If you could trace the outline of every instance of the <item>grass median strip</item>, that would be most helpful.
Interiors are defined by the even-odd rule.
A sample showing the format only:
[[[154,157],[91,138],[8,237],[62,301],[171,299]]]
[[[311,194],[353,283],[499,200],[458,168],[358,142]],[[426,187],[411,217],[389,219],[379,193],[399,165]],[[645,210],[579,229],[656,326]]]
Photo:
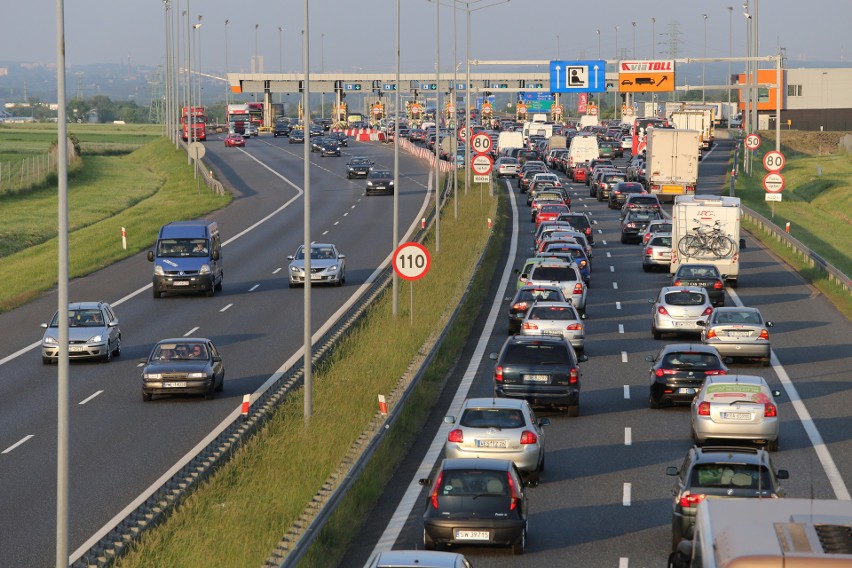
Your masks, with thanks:
[[[237,452],[234,458],[181,504],[166,523],[143,535],[135,548],[118,562],[125,567],[158,565],[193,566],[207,563],[232,566],[261,565],[299,516],[377,412],[377,395],[391,392],[429,337],[447,325],[447,319],[460,299],[488,237],[487,218],[495,217],[496,201],[488,200],[484,209],[473,191],[466,196],[459,192],[459,222],[444,214],[441,225],[441,250],[436,252],[433,240],[425,243],[433,258],[429,275],[414,283],[414,325],[410,322],[409,283],[401,283],[399,316],[392,317],[390,292],[384,294],[355,332],[341,342],[329,362],[314,374],[313,417],[307,426],[302,416],[302,396],[297,393],[290,397],[264,429]],[[444,374],[453,363],[470,327],[470,322],[454,330],[449,348],[434,361],[436,373],[417,390],[436,397]],[[356,517],[382,489],[382,481],[360,487],[351,509]],[[405,421],[408,432],[417,431],[431,402],[421,398]],[[376,464],[385,479],[392,473],[389,463],[402,458],[404,443]],[[482,275],[484,289],[491,274]],[[321,565],[332,565],[328,557]],[[444,211],[453,211],[451,203]]]

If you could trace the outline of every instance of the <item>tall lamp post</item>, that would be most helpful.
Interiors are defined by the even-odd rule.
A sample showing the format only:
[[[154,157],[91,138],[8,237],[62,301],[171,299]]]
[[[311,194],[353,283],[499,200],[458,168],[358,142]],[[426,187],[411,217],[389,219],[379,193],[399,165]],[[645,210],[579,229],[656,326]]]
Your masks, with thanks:
[[[440,251],[440,197],[441,193],[440,184],[440,121],[441,117],[440,96],[440,0],[436,0],[436,5],[436,85],[435,94],[436,99],[435,114],[435,121],[436,125],[435,132],[436,137],[435,144],[435,246],[436,253]]]
[[[614,59],[618,61],[618,34],[620,26],[616,26],[614,27],[615,33],[615,55]]]
[[[556,52],[556,59],[558,60],[562,59],[560,57],[560,37],[557,33],[556,38],[557,49]]]
[[[196,85],[197,89],[197,93],[196,102],[198,106],[202,106],[201,81],[202,83],[201,66],[201,34],[200,30],[202,26],[201,19],[202,21],[202,15],[197,16],[198,23],[194,26],[194,30],[198,30],[197,44],[195,45],[196,51],[196,69],[197,81]]]
[[[324,73],[324,38],[325,34],[321,32],[321,73]],[[324,96],[324,90],[321,93],[321,116],[324,120],[325,117]]]
[[[259,64],[258,42],[258,38],[259,24],[255,24],[255,47],[254,62],[252,66],[252,72],[257,73],[261,72]]]
[[[309,138],[310,110],[309,106],[310,96],[309,45],[309,0],[304,0],[303,59],[303,128],[306,136],[303,150],[304,202],[304,224],[303,241],[304,273],[306,277],[304,281],[304,310],[303,314],[304,326],[303,334],[304,348],[304,361],[303,365],[304,379],[304,420],[307,425],[312,417],[312,382],[311,305],[311,257],[310,190],[310,147]]]
[[[652,26],[651,43],[651,47],[652,51],[651,58],[654,59],[655,57],[655,47],[656,41],[655,28],[656,18],[652,16],[651,20]]]
[[[704,35],[703,54],[703,58],[706,60],[707,56],[707,22],[708,16],[705,12],[704,14],[702,14],[704,25]],[[706,102],[706,94],[705,90],[706,84],[706,61],[704,61],[702,63],[702,102]]]
[[[225,47],[225,69],[226,73],[225,92],[225,102],[227,106],[230,102],[230,91],[229,84],[227,80],[227,76],[229,72],[228,47],[228,29],[229,19],[225,19],[224,23],[225,31],[225,39],[224,43]]]
[[[636,56],[636,30],[637,22],[633,21],[632,24],[633,33],[632,44],[632,56],[635,60]]]
[[[729,12],[729,59],[733,59],[732,37],[733,15],[733,6],[728,6],[727,8]],[[731,60],[728,64],[727,82],[728,86],[727,99],[729,109],[728,112],[730,121],[731,88],[731,81],[732,83],[731,75],[732,71],[731,66]]]

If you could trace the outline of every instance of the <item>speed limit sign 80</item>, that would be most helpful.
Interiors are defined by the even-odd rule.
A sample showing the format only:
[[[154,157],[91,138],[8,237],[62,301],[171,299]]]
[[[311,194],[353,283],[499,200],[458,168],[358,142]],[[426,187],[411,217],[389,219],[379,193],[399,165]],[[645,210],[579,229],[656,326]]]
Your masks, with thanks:
[[[491,151],[492,145],[492,139],[486,133],[478,133],[471,138],[471,147],[474,152],[478,154],[485,154]]]
[[[766,171],[775,172],[782,170],[785,164],[785,157],[780,151],[770,151],[765,154],[763,161]]]
[[[431,259],[428,250],[422,244],[414,242],[406,242],[399,246],[394,252],[392,261],[394,270],[400,278],[411,281],[419,279],[426,275],[430,267]]]

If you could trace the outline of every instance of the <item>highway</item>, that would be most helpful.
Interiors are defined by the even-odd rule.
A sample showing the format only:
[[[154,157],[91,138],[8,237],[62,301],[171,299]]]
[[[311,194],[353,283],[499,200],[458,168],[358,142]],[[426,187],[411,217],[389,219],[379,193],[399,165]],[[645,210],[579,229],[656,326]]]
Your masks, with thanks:
[[[539,416],[549,416],[553,424],[546,428],[547,462],[540,486],[528,490],[531,511],[526,554],[515,558],[509,549],[458,547],[477,567],[530,566],[610,567],[665,566],[671,545],[671,478],[665,475],[666,466],[679,466],[691,445],[688,406],[651,410],[648,404],[649,364],[644,359],[665,344],[692,340],[689,336],[655,341],[650,334],[650,300],[669,279],[666,272],[643,273],[639,246],[619,243],[618,212],[588,196],[586,185],[570,183],[573,209],[589,213],[595,221],[596,241],[588,308],[586,352],[591,360],[582,365],[582,389],[579,418],[539,412]],[[730,365],[732,372],[763,375],[783,395],[777,399],[782,419],[780,449],[773,457],[775,467],[790,470],[790,479],[783,483],[790,497],[847,498],[852,476],[852,421],[847,410],[852,402],[847,370],[852,367],[852,324],[810,285],[748,235],[739,288],[727,290],[727,305],[756,306],[772,322],[773,367],[738,362]],[[468,396],[491,396],[494,363],[487,354],[498,351],[506,337],[506,311],[516,283],[508,269],[519,266],[531,243],[528,209],[513,182],[504,189],[513,200],[514,230],[505,237],[503,258],[491,286],[491,301],[484,304],[462,358],[428,424],[340,564],[347,567],[363,566],[373,550],[422,548],[422,514],[427,492],[416,484],[419,477],[428,477],[450,428],[440,422]],[[700,165],[699,195],[720,193],[732,143],[722,139]],[[463,375],[476,374],[468,392],[458,390]],[[473,359],[476,348],[484,346],[482,359]],[[497,316],[493,327],[486,324],[495,309]]]
[[[71,362],[70,369],[70,545],[72,554],[187,453],[240,404],[243,394],[252,393],[302,347],[303,289],[288,289],[286,256],[294,252],[303,239],[303,147],[269,135],[249,140],[246,149],[225,148],[219,135],[206,143],[207,157],[219,178],[228,178],[237,198],[227,207],[208,216],[218,222],[223,238],[224,290],[211,299],[203,296],[167,296],[156,301],[151,294],[152,265],[142,253],[70,284],[70,301],[104,300],[112,303],[119,318],[123,337],[121,356],[108,363]],[[0,565],[21,567],[53,565],[55,546],[57,367],[42,365],[40,357],[41,322],[48,322],[56,310],[56,292],[0,316],[0,493]],[[313,288],[312,327],[319,328],[392,254],[392,196],[364,197],[364,179],[346,180],[345,163],[351,154],[369,156],[379,165],[393,170],[392,145],[351,142],[341,158],[311,156],[311,228],[316,242],[334,242],[347,257],[347,284],[340,288]],[[140,362],[160,338],[185,335],[212,337],[222,353],[225,365],[225,390],[210,402],[200,397],[159,398],[145,404],[141,396]],[[430,176],[428,165],[401,153],[399,198],[401,236],[423,216]]]

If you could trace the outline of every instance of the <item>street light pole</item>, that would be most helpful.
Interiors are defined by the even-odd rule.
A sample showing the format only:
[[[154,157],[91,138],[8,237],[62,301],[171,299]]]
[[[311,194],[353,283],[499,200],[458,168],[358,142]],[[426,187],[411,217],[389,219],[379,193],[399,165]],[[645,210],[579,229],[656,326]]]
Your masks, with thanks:
[[[727,8],[729,12],[729,59],[733,58],[732,38],[733,6],[728,6]],[[731,81],[732,83],[731,75],[732,71],[731,66],[731,60],[728,64],[727,82],[728,86],[727,99],[729,109],[728,110],[728,120],[730,120],[731,92]]]
[[[397,0],[396,43],[396,79],[394,97],[394,106],[396,114],[394,121],[394,178],[392,242],[391,250],[395,251],[399,243],[399,141],[399,124],[400,84],[401,74],[400,65],[401,61],[400,54],[401,0]],[[396,319],[399,309],[399,277],[394,269],[392,277],[392,314]]]
[[[321,73],[324,73],[324,38],[325,34],[321,32]],[[324,120],[325,117],[324,98],[324,90],[321,93],[321,116]]]
[[[652,52],[651,56],[653,60],[655,57],[655,47],[656,41],[655,30],[655,26],[656,18],[652,16],[651,20],[652,26],[652,40],[651,44]]]
[[[436,87],[435,92],[436,96],[435,117],[435,195],[435,234],[436,232],[435,245],[436,253],[440,251],[440,197],[441,193],[440,186],[440,124],[441,120],[440,97],[440,0],[436,0]]]
[[[635,60],[636,56],[636,30],[637,22],[633,21],[632,24],[633,31],[632,46],[632,56]]]
[[[258,41],[258,36],[259,24],[255,24],[255,51],[254,62],[252,66],[252,73],[259,73],[261,72],[259,64]]]
[[[620,26],[616,26],[614,27],[615,31],[615,55],[614,59],[618,61],[618,34]]]
[[[304,80],[303,85],[303,128],[305,139],[303,151],[304,201],[304,231],[303,235],[304,281],[304,310],[303,314],[304,326],[303,332],[304,350],[303,370],[304,374],[304,423],[309,424],[312,414],[312,384],[311,303],[311,240],[310,173],[310,149],[311,145],[309,140],[310,112],[309,106],[310,96],[309,45],[309,0],[304,0],[303,61]]]
[[[230,91],[229,84],[227,80],[227,76],[229,72],[228,49],[228,29],[229,19],[225,19],[224,25],[225,29],[225,69],[226,73],[225,92],[226,114],[227,118],[227,106],[230,102]]]
[[[558,33],[556,36],[557,47],[557,51],[556,55],[557,55],[556,59],[558,60],[562,59],[560,57],[560,37]]]
[[[197,94],[196,101],[198,106],[202,106],[202,88],[201,84],[202,80],[201,69],[201,34],[200,30],[202,26],[201,19],[202,21],[202,15],[197,15],[198,22],[195,27],[198,32],[198,39],[196,48],[197,88]]]
[[[600,61],[601,57],[601,31],[600,29],[596,29],[597,36],[598,40],[598,58]]]
[[[705,13],[702,15],[704,23],[704,35],[703,54],[703,58],[706,60],[707,56],[707,23],[708,15]],[[705,90],[706,84],[706,61],[704,61],[702,63],[702,102],[706,102],[706,94]]]

